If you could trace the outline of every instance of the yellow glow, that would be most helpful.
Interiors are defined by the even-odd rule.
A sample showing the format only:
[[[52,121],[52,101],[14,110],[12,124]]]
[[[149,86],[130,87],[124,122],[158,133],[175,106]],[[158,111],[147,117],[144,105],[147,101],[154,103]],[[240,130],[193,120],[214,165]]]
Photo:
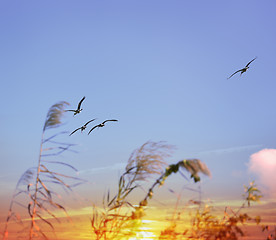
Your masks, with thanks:
[[[159,238],[161,232],[170,227],[172,223],[172,217],[175,211],[174,206],[167,205],[161,208],[153,207],[148,207],[145,215],[143,220],[137,220],[137,224],[133,223],[133,225],[130,224],[129,228],[125,228],[125,232],[133,234],[132,237],[121,239],[128,240],[155,240]],[[93,207],[87,207],[83,208],[70,210],[68,212],[71,217],[72,222],[67,219],[62,212],[55,213],[61,221],[58,225],[55,220],[50,218],[47,218],[54,226],[56,234],[58,239],[63,240],[72,239],[76,240],[95,239],[95,236],[91,228],[90,216],[93,211]],[[256,207],[244,209],[250,216],[254,217],[258,215],[262,216],[264,214],[261,224],[272,225],[275,223],[275,217],[272,213],[275,209],[269,201],[264,203],[256,206]],[[241,201],[231,201],[225,202],[217,201],[209,204],[213,206],[212,213],[219,219],[223,219],[224,216],[225,206],[229,206],[226,212],[230,215],[232,214],[231,210],[236,211],[242,203]],[[177,226],[176,232],[182,232],[186,229],[190,229],[191,219],[194,215],[197,208],[187,208],[183,209],[179,208],[179,211],[182,210],[180,218],[178,219],[176,214],[174,218]],[[259,226],[256,226],[255,222],[247,222],[246,229],[247,233],[253,236],[261,236],[262,233]],[[17,232],[15,226],[11,223],[9,234],[9,240],[16,240]],[[22,220],[27,223],[28,218]],[[0,230],[3,229],[1,225]],[[258,239],[265,239],[261,237]],[[48,234],[52,236],[50,232]],[[264,232],[265,235],[268,232]]]
[[[156,239],[156,237],[153,233],[149,232],[146,232],[142,231],[136,234],[138,235],[134,238],[130,238],[129,240],[133,240],[142,239],[152,240]]]
[[[151,231],[153,231],[152,227],[150,227],[142,226],[142,228],[141,226],[137,232],[135,237],[132,237],[128,240],[138,240],[138,239],[140,240],[145,239],[150,240],[154,240],[158,237]],[[149,225],[155,222],[156,221],[146,220],[142,220],[142,224],[146,224]]]

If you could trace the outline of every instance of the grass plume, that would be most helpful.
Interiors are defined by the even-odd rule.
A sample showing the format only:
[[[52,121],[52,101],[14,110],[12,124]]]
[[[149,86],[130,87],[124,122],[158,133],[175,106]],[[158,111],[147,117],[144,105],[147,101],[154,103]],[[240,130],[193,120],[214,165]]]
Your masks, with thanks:
[[[39,236],[44,239],[49,239],[44,228],[46,229],[50,228],[53,233],[54,231],[54,226],[49,219],[54,219],[59,222],[59,218],[55,215],[54,210],[61,210],[68,216],[66,209],[56,200],[59,195],[53,188],[53,186],[59,186],[66,190],[71,191],[73,187],[83,182],[82,180],[76,177],[55,171],[53,167],[55,165],[59,165],[74,171],[77,172],[77,169],[65,162],[48,159],[59,155],[66,151],[70,151],[74,144],[62,142],[55,140],[60,136],[66,134],[67,136],[67,132],[61,132],[53,135],[47,138],[44,137],[47,130],[58,127],[62,124],[62,117],[64,112],[64,108],[69,104],[64,101],[53,105],[49,110],[47,114],[42,133],[39,156],[37,166],[26,170],[19,180],[16,186],[11,202],[4,230],[3,239],[8,239],[9,232],[8,227],[9,222],[12,220],[23,225],[25,234],[28,233],[28,237],[24,236],[30,240]],[[22,219],[17,217],[18,215],[14,210],[14,205],[18,205],[26,210],[29,217],[29,227],[26,227],[26,223],[22,224]],[[22,197],[26,199],[26,203],[22,203]]]
[[[139,148],[133,151],[130,156],[124,173],[119,178],[117,193],[111,198],[109,190],[106,198],[104,197],[102,209],[94,207],[91,223],[92,228],[97,240],[102,239],[119,239],[123,237],[129,237],[136,234],[134,230],[136,225],[134,223],[133,212],[136,212],[136,207],[128,201],[128,198],[131,193],[140,186],[141,182],[146,181],[152,177],[153,175],[160,174],[165,165],[166,165],[165,158],[170,156],[171,151],[174,147],[163,142],[156,142],[148,141]],[[133,229],[130,232],[129,229]]]
[[[43,129],[43,134],[44,132],[44,131],[51,128],[55,128],[59,126],[60,126],[61,122],[62,123],[61,119],[65,111],[64,108],[70,103],[63,101],[56,104],[55,104],[50,108],[46,117],[45,123]]]
[[[148,200],[152,198],[155,187],[162,186],[167,178],[173,173],[178,173],[183,168],[190,172],[195,183],[196,182],[200,181],[199,172],[209,176],[212,174],[204,163],[197,159],[184,160],[174,164],[168,165],[165,160],[167,157],[171,156],[171,152],[174,147],[163,142],[154,142],[148,141],[139,148],[132,152],[127,164],[125,171],[121,176],[119,180],[117,193],[111,198],[109,190],[106,198],[104,197],[102,209],[94,206],[94,210],[91,220],[91,225],[94,233],[97,240],[102,239],[127,239],[135,236],[141,225],[145,207],[148,205]],[[160,175],[148,190],[146,196],[136,205],[129,202],[128,198],[131,193],[141,186],[142,183],[151,179],[155,175]]]

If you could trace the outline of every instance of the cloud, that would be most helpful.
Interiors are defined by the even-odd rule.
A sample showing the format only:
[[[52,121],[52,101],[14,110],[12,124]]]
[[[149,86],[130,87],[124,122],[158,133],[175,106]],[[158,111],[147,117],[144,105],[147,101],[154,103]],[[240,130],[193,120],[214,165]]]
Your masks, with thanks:
[[[253,154],[250,156],[249,167],[249,171],[256,174],[259,178],[258,181],[267,188],[268,192],[268,194],[272,196],[276,196],[276,165],[276,149],[263,149],[258,152]]]
[[[236,152],[244,151],[262,147],[263,146],[259,144],[257,145],[250,145],[238,146],[227,148],[220,149],[216,149],[204,151],[199,152],[199,154],[222,154]]]
[[[102,173],[106,173],[108,171],[120,170],[124,170],[124,169],[126,165],[126,163],[114,163],[116,164],[106,166],[104,167],[93,168],[89,169],[81,170],[77,173],[82,174],[91,174]]]

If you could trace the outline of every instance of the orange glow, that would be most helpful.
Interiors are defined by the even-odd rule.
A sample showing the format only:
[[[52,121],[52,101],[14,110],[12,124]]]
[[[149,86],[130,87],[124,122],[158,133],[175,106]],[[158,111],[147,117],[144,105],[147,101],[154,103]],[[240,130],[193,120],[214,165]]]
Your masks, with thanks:
[[[183,232],[186,229],[191,229],[191,220],[195,215],[197,207],[186,208],[184,209],[179,208],[181,215],[176,214],[174,219],[173,215],[175,205],[171,207],[150,207],[146,210],[146,214],[139,222],[133,233],[133,229],[128,229],[134,234],[128,238],[117,238],[120,239],[126,239],[130,240],[143,239],[152,240],[159,239],[160,233],[172,225],[173,218],[176,225],[175,231],[179,233]],[[77,240],[96,239],[91,226],[91,219],[92,207],[76,210],[72,210],[68,212],[72,217],[70,222],[66,217],[60,218],[61,222],[59,223],[52,219],[51,222],[54,226],[57,239],[64,240],[72,239]],[[258,215],[262,216],[261,224],[259,226],[252,222],[248,222],[244,228],[246,236],[244,239],[252,240],[263,239],[268,235],[268,231],[261,232],[261,225],[268,225],[273,226],[276,221],[276,204],[269,202],[265,203],[241,210],[253,218]],[[212,215],[221,221],[225,216],[223,209],[226,203],[221,202],[221,203],[214,204]],[[18,230],[20,230],[19,226],[15,224],[11,224],[9,227],[9,239],[13,240],[17,239]],[[236,211],[240,205],[239,202],[233,202],[231,209]],[[46,233],[54,237],[49,227]],[[186,239],[184,234],[183,236],[178,239]],[[166,231],[173,236],[173,232]],[[228,211],[229,217],[231,214],[231,210]],[[3,225],[1,223],[1,231]]]

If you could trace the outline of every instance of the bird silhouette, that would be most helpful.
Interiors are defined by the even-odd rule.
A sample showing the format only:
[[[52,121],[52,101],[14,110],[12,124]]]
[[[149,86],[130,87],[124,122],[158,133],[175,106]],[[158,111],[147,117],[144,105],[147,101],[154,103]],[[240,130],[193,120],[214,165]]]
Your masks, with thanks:
[[[115,119],[110,119],[112,120],[106,120],[103,122],[93,127],[88,133],[88,136],[91,132],[91,131],[95,129],[95,128],[104,127],[106,122],[111,121],[119,121]]]
[[[82,126],[81,127],[76,129],[72,132],[71,132],[69,136],[70,136],[79,130],[81,130],[81,132],[86,129],[87,125],[91,122],[95,120],[96,119],[93,119],[87,122]]]
[[[252,62],[258,57],[256,57],[253,59],[248,63],[247,64],[245,67],[239,70],[238,70],[235,72],[229,77],[226,79],[229,79],[234,75],[239,72],[241,72],[241,74],[239,75],[241,75],[249,69],[249,66],[251,63]]]
[[[70,111],[74,112],[74,115],[78,114],[84,109],[81,109],[81,105],[85,98],[85,95],[80,101],[76,110],[67,110],[65,111]]]

